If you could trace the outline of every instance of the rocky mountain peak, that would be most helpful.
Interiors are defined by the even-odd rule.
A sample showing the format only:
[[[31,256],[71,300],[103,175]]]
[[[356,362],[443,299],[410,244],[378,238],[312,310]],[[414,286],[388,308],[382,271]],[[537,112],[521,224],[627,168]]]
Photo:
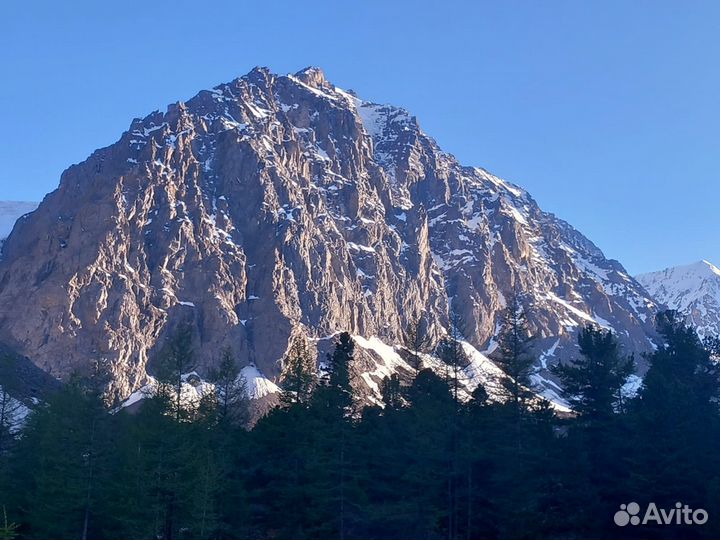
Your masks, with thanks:
[[[708,276],[712,277],[716,276],[720,276],[720,268],[719,268],[707,260],[703,260],[698,263],[696,263],[697,267],[705,271]]]
[[[614,329],[628,349],[650,347],[654,301],[636,281],[570,225],[541,210],[526,191],[479,168],[462,166],[419,127],[417,119],[401,108],[367,102],[331,84],[316,67],[286,77],[258,67],[248,74],[133,122],[116,143],[63,172],[60,185],[9,237],[0,266],[0,341],[62,378],[100,358],[113,367],[112,393],[124,398],[147,382],[155,352],[180,324],[192,325],[199,375],[205,374],[217,363],[220,350],[229,346],[240,363],[276,383],[282,370],[281,360],[293,336],[304,333],[320,352],[338,331],[350,331],[360,344],[357,381],[374,392],[382,375],[404,367],[396,347],[409,320],[421,315],[433,340],[447,332],[450,310],[460,315],[471,362],[466,368],[468,388],[480,384],[495,367],[480,351],[492,351],[504,298],[513,290],[521,289],[538,345],[537,387],[552,398],[557,387],[547,367],[575,355],[574,334],[580,325],[591,323]]]
[[[296,72],[294,76],[307,85],[319,89],[329,84],[322,69],[318,67],[309,66],[297,72]]]

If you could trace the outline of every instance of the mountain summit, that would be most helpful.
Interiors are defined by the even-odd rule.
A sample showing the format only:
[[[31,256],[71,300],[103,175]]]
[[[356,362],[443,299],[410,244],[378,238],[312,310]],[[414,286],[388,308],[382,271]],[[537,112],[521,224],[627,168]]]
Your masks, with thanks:
[[[121,399],[146,384],[156,348],[182,324],[191,325],[198,372],[202,375],[218,362],[221,348],[230,346],[238,360],[277,382],[282,358],[294,336],[304,333],[319,350],[340,330],[357,335],[359,381],[374,390],[381,376],[404,366],[396,348],[409,321],[421,315],[430,336],[437,339],[449,329],[449,312],[458,313],[472,362],[465,368],[469,385],[477,385],[494,367],[480,351],[493,351],[500,312],[509,293],[521,291],[540,354],[535,383],[551,397],[555,387],[547,368],[552,363],[575,356],[575,330],[587,322],[614,329],[628,350],[649,348],[655,302],[627,272],[569,224],[540,209],[528,192],[479,168],[463,166],[425,134],[414,117],[402,108],[368,102],[331,84],[317,67],[283,76],[258,67],[246,75],[134,121],[117,142],[64,171],[59,185],[30,216],[18,223],[4,247],[0,271],[0,340],[61,379],[102,359],[112,367],[111,391]]]

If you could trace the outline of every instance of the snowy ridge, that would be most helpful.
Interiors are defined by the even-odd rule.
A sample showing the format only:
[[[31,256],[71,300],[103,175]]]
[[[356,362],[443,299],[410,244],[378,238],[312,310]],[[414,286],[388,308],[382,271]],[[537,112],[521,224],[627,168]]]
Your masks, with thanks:
[[[668,268],[664,270],[640,275],[636,278],[657,301],[686,315],[689,323],[695,326],[701,338],[720,335],[720,269],[708,261],[704,260],[692,264]]]

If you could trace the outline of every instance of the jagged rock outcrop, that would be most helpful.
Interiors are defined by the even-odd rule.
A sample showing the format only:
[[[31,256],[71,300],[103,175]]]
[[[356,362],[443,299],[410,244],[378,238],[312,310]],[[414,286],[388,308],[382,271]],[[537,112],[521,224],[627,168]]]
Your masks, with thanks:
[[[462,166],[422,131],[416,119],[401,108],[370,103],[332,85],[316,67],[283,77],[258,67],[245,76],[132,122],[119,141],[63,172],[59,188],[47,196],[38,209],[17,225],[4,246],[0,272],[0,339],[47,371],[62,378],[100,358],[112,365],[114,395],[125,397],[144,384],[156,346],[181,323],[192,323],[200,374],[217,361],[221,347],[231,346],[242,364],[254,364],[269,379],[278,380],[281,358],[294,331],[318,340],[341,330],[396,345],[408,320],[422,313],[436,339],[447,329],[450,308],[462,315],[466,340],[478,350],[492,348],[499,312],[509,291],[522,290],[542,355],[536,382],[549,387],[547,364],[574,355],[574,329],[588,321],[614,328],[628,348],[643,349],[653,337],[653,301],[617,261],[607,260],[596,246],[565,222],[541,210],[527,192],[480,169]]]

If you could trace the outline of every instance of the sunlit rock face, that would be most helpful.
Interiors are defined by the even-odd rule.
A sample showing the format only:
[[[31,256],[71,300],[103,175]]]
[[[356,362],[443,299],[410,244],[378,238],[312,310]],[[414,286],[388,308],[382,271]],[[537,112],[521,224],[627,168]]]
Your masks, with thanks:
[[[283,77],[262,68],[133,122],[117,142],[64,171],[58,189],[47,196],[36,211],[19,221],[5,244],[0,269],[0,340],[61,379],[100,360],[111,366],[111,392],[122,399],[147,383],[154,351],[180,324],[191,323],[198,373],[203,375],[218,362],[221,348],[231,347],[241,366],[253,366],[269,381],[277,382],[290,338],[301,332],[322,350],[327,337],[344,330],[391,346],[401,343],[402,328],[421,314],[435,340],[447,330],[450,309],[461,315],[465,340],[478,351],[492,349],[500,312],[510,291],[520,291],[535,335],[539,359],[536,381],[540,388],[551,388],[547,365],[573,356],[576,328],[589,322],[614,329],[628,349],[650,348],[654,302],[618,262],[606,259],[596,246],[565,222],[541,210],[527,192],[479,168],[462,166],[423,132],[415,118],[401,108],[370,103],[331,84],[316,67]],[[391,361],[374,351],[358,347],[366,374]]]

